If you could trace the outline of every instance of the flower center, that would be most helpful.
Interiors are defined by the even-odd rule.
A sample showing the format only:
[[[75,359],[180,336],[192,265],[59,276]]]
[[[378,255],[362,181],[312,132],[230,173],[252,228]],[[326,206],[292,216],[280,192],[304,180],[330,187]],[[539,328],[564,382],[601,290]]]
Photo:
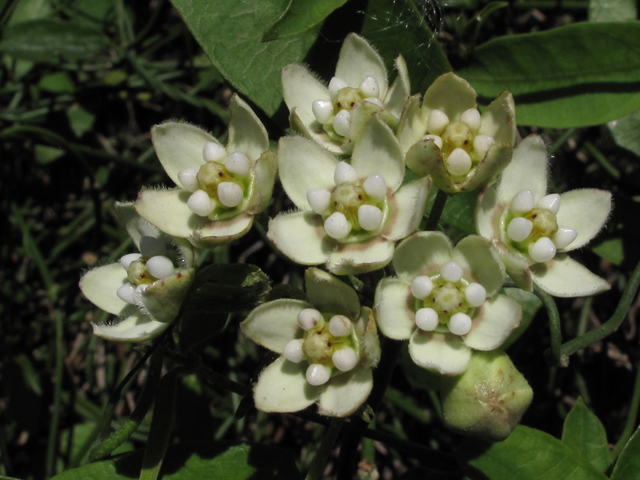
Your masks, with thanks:
[[[335,187],[329,190],[321,189],[312,189],[307,192],[307,198],[313,211],[323,217],[325,233],[330,237],[343,243],[351,243],[363,241],[376,235],[380,232],[385,223],[388,211],[386,182],[381,175],[371,175],[361,182],[355,169],[345,162],[341,162],[337,165],[334,175]]]
[[[566,247],[572,243],[577,236],[577,230],[564,226],[558,226],[556,215],[560,207],[560,196],[556,194],[547,195],[536,203],[532,191],[524,188],[513,197],[507,214],[506,243],[522,253],[527,254],[532,263],[546,262],[554,258],[558,250]]]
[[[193,192],[186,203],[194,214],[214,220],[222,220],[234,216],[246,206],[253,190],[253,174],[251,162],[247,156],[241,152],[234,152],[228,155],[225,149],[219,144],[209,141],[203,148],[203,157],[206,162],[198,170],[190,169],[181,170],[178,175],[179,179],[185,190]]]

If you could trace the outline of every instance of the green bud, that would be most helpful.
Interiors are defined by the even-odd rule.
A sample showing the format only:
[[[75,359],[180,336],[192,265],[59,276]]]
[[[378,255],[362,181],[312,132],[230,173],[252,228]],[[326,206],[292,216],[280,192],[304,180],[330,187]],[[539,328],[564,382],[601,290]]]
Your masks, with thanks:
[[[533,392],[526,380],[513,364],[507,354],[500,350],[485,352],[474,352],[468,370],[458,377],[443,376],[441,382],[442,407],[445,424],[448,428],[463,434],[492,441],[500,441],[506,439],[519,422],[532,400]]]

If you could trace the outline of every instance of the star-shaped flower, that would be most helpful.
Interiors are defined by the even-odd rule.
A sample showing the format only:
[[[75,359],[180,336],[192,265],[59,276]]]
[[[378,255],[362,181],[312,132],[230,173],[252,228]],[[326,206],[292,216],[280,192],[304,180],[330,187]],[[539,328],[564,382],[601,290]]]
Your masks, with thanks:
[[[306,293],[308,301],[288,299],[280,299],[263,304],[256,308],[240,326],[244,334],[259,344],[281,355],[277,360],[263,370],[254,388],[255,407],[266,412],[293,412],[301,410],[317,402],[321,414],[342,417],[352,414],[365,402],[373,386],[372,369],[379,362],[380,350],[375,322],[371,310],[361,306],[355,291],[344,283],[327,273],[315,268],[309,268],[305,274]]]
[[[478,111],[475,91],[468,82],[452,73],[447,73],[437,78],[427,90],[421,108],[419,96],[414,96],[409,99],[402,115],[397,133],[404,150],[407,154],[406,160],[408,168],[419,176],[430,175],[436,186],[448,193],[474,190],[483,186],[509,163],[516,136],[515,107],[511,93],[506,90],[488,106],[482,114]]]
[[[292,128],[306,137],[314,140],[333,153],[338,154],[350,153],[353,147],[353,141],[357,139],[367,118],[375,113],[381,118],[395,131],[403,108],[410,92],[409,78],[406,63],[401,55],[396,60],[396,67],[399,75],[393,85],[389,88],[386,68],[380,55],[361,37],[352,33],[347,36],[341,49],[335,74],[327,87],[303,66],[294,64],[286,66],[282,71],[283,98],[291,113],[290,117]]]
[[[126,254],[116,263],[91,269],[81,278],[79,286],[86,297],[99,308],[119,317],[118,320],[105,324],[92,324],[94,334],[107,339],[121,341],[140,341],[155,337],[165,330],[178,314],[182,303],[194,279],[193,256],[190,244],[182,240],[170,238],[138,216],[130,203],[128,204],[116,204],[116,211],[140,253]]]
[[[486,188],[479,197],[476,215],[476,227],[479,234],[493,242],[505,265],[507,272],[520,288],[531,291],[533,282],[549,294],[560,297],[571,297],[595,294],[611,288],[607,282],[567,256],[567,252],[584,246],[601,230],[609,215],[612,204],[610,192],[596,189],[581,189],[559,194],[547,194],[548,159],[545,144],[539,136],[533,135],[523,140],[514,151],[513,159],[495,184]]]
[[[402,150],[391,129],[374,115],[366,124],[361,136],[355,143],[351,164],[339,161],[330,153],[312,141],[299,137],[281,138],[278,153],[280,178],[285,191],[300,211],[281,214],[270,222],[268,236],[281,251],[297,263],[307,265],[326,263],[329,270],[336,274],[355,274],[371,271],[387,265],[393,256],[395,242],[417,230],[428,198],[430,182],[427,177],[402,185],[405,170]]]
[[[231,115],[228,144],[225,148],[212,136],[200,128],[184,123],[168,122],[155,126],[152,130],[152,140],[159,159],[170,178],[179,186],[175,189],[151,189],[142,191],[134,207],[141,216],[164,232],[175,237],[186,238],[197,247],[210,248],[227,243],[246,234],[252,225],[254,215],[265,209],[271,198],[277,165],[276,155],[268,150],[268,137],[265,128],[250,107],[235,94],[230,105]]]
[[[378,284],[375,297],[375,312],[380,330],[388,337],[399,340],[409,339],[409,352],[414,362],[421,367],[438,371],[446,375],[457,375],[467,370],[473,349],[487,351],[498,348],[521,322],[522,312],[520,305],[514,300],[497,292],[502,287],[505,277],[504,267],[488,242],[477,236],[467,236],[453,248],[447,237],[439,232],[419,232],[404,240],[397,248],[392,262],[398,276],[385,278]]]

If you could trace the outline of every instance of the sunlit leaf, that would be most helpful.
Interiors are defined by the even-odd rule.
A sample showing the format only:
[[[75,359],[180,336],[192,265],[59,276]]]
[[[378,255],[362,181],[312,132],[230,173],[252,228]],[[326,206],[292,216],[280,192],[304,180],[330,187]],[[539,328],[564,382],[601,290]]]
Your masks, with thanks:
[[[281,17],[265,31],[262,37],[262,41],[264,42],[299,34],[320,23],[332,12],[337,8],[343,5],[348,0],[316,0],[312,2],[305,0],[290,0],[287,9]]]
[[[611,480],[637,480],[640,469],[640,430],[636,430],[634,434],[626,444],[614,468],[611,476]]]
[[[565,419],[562,436],[562,442],[580,453],[591,462],[591,464],[604,473],[611,464],[611,459],[605,430],[602,424],[599,420],[589,409],[584,403],[580,396],[576,403]]]

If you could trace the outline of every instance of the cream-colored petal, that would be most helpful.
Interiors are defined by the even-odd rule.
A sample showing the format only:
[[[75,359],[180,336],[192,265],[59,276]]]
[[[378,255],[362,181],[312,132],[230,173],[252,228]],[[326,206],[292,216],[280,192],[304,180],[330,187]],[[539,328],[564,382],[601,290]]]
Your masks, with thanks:
[[[466,179],[466,181],[457,185],[457,191],[473,191],[485,186],[501,173],[509,164],[512,158],[513,150],[511,145],[507,143],[500,144],[492,144],[484,158],[477,167],[474,173]]]
[[[316,130],[319,125],[312,110],[312,105],[315,100],[330,100],[329,90],[320,82],[316,79],[314,75],[301,65],[291,64],[282,69],[281,75],[284,101],[291,112],[295,109],[296,113],[304,125],[310,126],[315,124],[315,127],[308,127]]]
[[[377,237],[365,242],[346,244],[337,244],[337,249],[329,254],[327,264],[327,269],[331,272],[337,275],[355,275],[372,271],[383,267],[390,263],[394,252],[394,242],[389,241],[381,237]]]
[[[405,153],[427,133],[427,122],[423,115],[420,105],[421,98],[420,95],[415,95],[408,98],[403,108],[398,127],[397,136]]]
[[[129,235],[132,239],[138,250],[140,249],[140,240],[142,236],[150,236],[156,238],[162,236],[159,230],[141,217],[135,210],[133,202],[121,203],[116,201],[115,206],[115,210],[118,217],[125,227]]]
[[[428,203],[431,186],[431,181],[429,177],[424,177],[401,186],[394,195],[390,197],[388,201],[389,207],[389,218],[382,234],[386,238],[393,241],[400,240],[408,236],[417,230],[424,215],[424,211]]]
[[[505,266],[506,272],[519,288],[529,292],[533,290],[532,272],[529,268],[529,263],[522,255],[513,253],[507,250],[505,246],[501,244],[495,244],[499,249],[500,256]]]
[[[363,79],[367,76],[373,76],[378,83],[380,90],[380,98],[385,99],[388,86],[387,72],[382,59],[372,46],[363,38],[351,32],[346,38],[340,51],[339,58],[336,68],[335,76],[346,82],[349,87],[358,88]]]
[[[468,109],[477,107],[476,98],[476,92],[467,81],[452,73],[448,73],[439,76],[427,90],[424,96],[422,108],[424,114],[424,118],[428,118],[432,110],[441,110],[447,115],[450,121],[458,121],[462,113]]]
[[[398,72],[398,76],[387,93],[384,104],[386,110],[397,118],[400,118],[405,104],[411,92],[410,87],[410,81],[406,61],[400,54],[395,61],[395,66]]]
[[[329,255],[335,245],[334,241],[325,235],[322,219],[319,215],[307,212],[282,213],[270,221],[267,236],[280,251],[297,263],[304,265],[316,265],[326,262]]]
[[[451,334],[444,334],[436,332],[424,332],[418,329],[414,333],[409,342],[409,352],[412,359],[417,365],[430,370],[435,370],[444,375],[457,375],[463,373],[468,367],[472,353],[471,349],[467,347],[459,336]]]
[[[574,241],[561,251],[567,252],[583,246],[596,236],[605,224],[609,216],[612,205],[612,200],[611,193],[607,191],[595,189],[579,189],[560,194],[560,209],[557,215],[558,225],[572,228],[577,231],[578,235]]]
[[[503,171],[498,182],[498,202],[510,204],[514,196],[523,189],[528,189],[532,191],[535,199],[538,200],[546,194],[548,162],[546,147],[541,137],[537,135],[531,135],[526,138],[515,148],[511,162]]]
[[[440,149],[435,143],[433,139],[421,137],[410,147],[406,153],[405,159],[407,168],[417,175],[423,177],[432,174],[434,165],[443,166],[442,154]]]
[[[334,177],[335,169],[339,162],[333,155],[316,143],[301,137],[285,137],[280,139],[278,153],[279,176],[285,191],[295,205],[304,210],[312,211],[307,199],[307,192],[312,189],[327,189],[335,187]]]
[[[415,316],[414,307],[415,299],[411,293],[411,289],[410,284],[400,279],[387,277],[382,279],[376,288],[374,309],[380,331],[387,337],[398,340],[405,340],[410,338],[415,328]]]
[[[365,402],[371,392],[373,385],[373,378],[371,368],[360,365],[353,370],[331,378],[327,385],[326,389],[320,394],[318,406],[320,414],[338,417],[344,417],[352,414]]]
[[[554,259],[548,262],[534,265],[530,267],[534,283],[543,290],[551,295],[559,297],[577,297],[598,294],[611,288],[607,281],[595,275],[582,265],[563,254],[558,254]]]
[[[478,308],[478,313],[473,319],[471,330],[466,335],[462,337],[465,344],[471,348],[478,350],[486,351],[493,350],[501,346],[515,328],[520,325],[522,318],[522,309],[517,301],[505,295],[499,294],[494,297],[487,300],[482,306]]]
[[[415,277],[422,275],[431,276],[439,273],[441,266],[452,260],[452,247],[448,238],[442,232],[418,232],[400,243],[396,249],[393,261],[394,267],[399,278],[410,284]]]
[[[128,276],[126,271],[119,262],[112,264],[94,268],[85,273],[80,280],[79,286],[83,294],[94,304],[101,309],[109,313],[122,316],[126,314],[125,309],[130,311],[132,305],[117,297],[117,290],[123,285],[128,282]]]
[[[292,299],[280,299],[258,305],[240,325],[242,332],[255,342],[277,353],[282,354],[286,345],[293,339],[302,337],[303,332],[297,321],[297,314],[304,309],[313,307],[310,303]]]
[[[227,147],[228,154],[236,152],[244,153],[254,164],[257,160],[269,147],[269,143],[267,131],[262,123],[247,103],[242,100],[237,94],[233,94],[230,104],[230,112],[231,118],[229,126],[229,139]]]
[[[262,371],[254,388],[254,400],[256,408],[265,412],[294,412],[302,410],[316,402],[320,394],[326,387],[318,387],[312,386],[307,382],[305,374],[308,363],[304,362],[296,364],[280,357]]]
[[[173,236],[183,238],[189,238],[195,230],[204,228],[210,222],[207,218],[194,215],[186,203],[192,192],[176,189],[171,190],[163,189],[145,190],[140,192],[134,206],[139,215],[162,231]]]
[[[503,91],[485,110],[482,115],[482,120],[481,127],[478,134],[492,136],[497,143],[508,143],[514,145],[516,138],[516,125],[515,106],[512,93],[508,91]]]
[[[307,298],[312,305],[319,310],[325,312],[334,312],[338,314],[344,315],[353,320],[357,319],[360,313],[360,302],[357,294],[354,289],[332,275],[317,268],[308,268],[305,273],[305,283]]]
[[[379,338],[377,330],[376,321],[372,310],[367,307],[361,307],[360,315],[355,324],[355,329],[356,333],[361,340],[360,346],[361,362],[362,366],[367,366],[371,368],[376,367],[380,359],[381,354],[381,350]]]
[[[164,331],[171,324],[156,321],[147,316],[140,313],[136,313],[116,323],[108,324],[92,324],[93,331],[94,335],[104,338],[108,340],[130,342],[137,342],[156,337]]]
[[[270,151],[267,151],[258,159],[254,166],[255,184],[255,189],[247,210],[247,213],[256,214],[266,209],[271,199],[273,191],[277,169],[277,155]]]
[[[289,118],[290,123],[292,130],[309,140],[314,141],[330,152],[336,155],[341,155],[349,153],[352,148],[352,143],[346,139],[344,144],[340,144],[332,140],[319,123],[316,122],[310,125],[305,125],[297,113],[297,109],[292,109]],[[353,117],[352,119],[352,128],[353,126]]]
[[[496,240],[500,238],[501,233],[499,229],[500,220],[505,208],[509,208],[507,204],[498,204],[498,198],[497,191],[494,185],[489,185],[479,194],[475,217],[475,227],[477,232],[483,237],[489,240]]]
[[[461,240],[456,246],[453,251],[453,259],[463,267],[464,272],[464,277],[468,280],[472,279],[483,286],[486,289],[488,297],[494,295],[503,285],[505,278],[505,268],[496,250],[492,248],[491,243],[487,240],[479,236],[471,235]]]
[[[183,188],[178,176],[179,171],[186,169],[193,169],[198,170],[205,162],[203,155],[203,147],[208,142],[220,143],[212,135],[198,127],[189,124],[170,121],[154,126],[151,131],[152,139],[157,156],[168,175],[178,187]]]
[[[245,213],[229,219],[218,221],[210,221],[207,225],[193,233],[189,240],[196,246],[203,248],[213,248],[218,246],[227,244],[234,240],[243,236],[249,231],[253,223],[253,216]]]

